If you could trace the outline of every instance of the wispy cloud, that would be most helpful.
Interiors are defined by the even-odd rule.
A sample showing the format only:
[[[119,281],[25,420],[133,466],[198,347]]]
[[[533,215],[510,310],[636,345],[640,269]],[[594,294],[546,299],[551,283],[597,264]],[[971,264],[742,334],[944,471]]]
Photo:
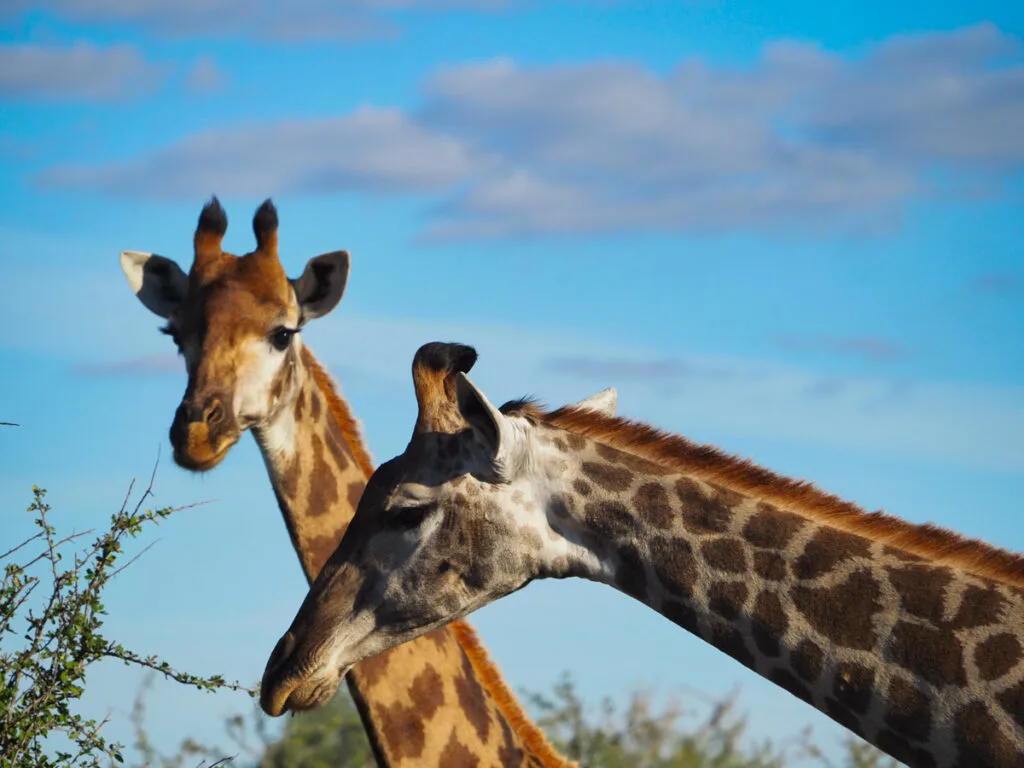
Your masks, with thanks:
[[[426,80],[422,107],[409,113],[370,107],[339,117],[238,127],[196,134],[143,157],[111,164],[56,167],[40,178],[47,185],[190,198],[209,190],[326,193],[428,194],[433,203],[427,237],[474,238],[553,234],[589,234],[626,230],[712,232],[745,230],[868,231],[894,224],[907,201],[928,191],[933,169],[999,178],[1024,169],[1024,57],[1018,39],[984,23],[947,33],[894,36],[855,58],[832,54],[812,45],[784,41],[767,45],[755,66],[736,70],[687,59],[666,75],[624,61],[529,67],[505,59],[442,69]]]
[[[208,194],[212,188],[224,195],[249,195],[255,188],[283,192],[327,192],[363,190],[378,193],[441,192],[486,165],[486,161],[460,142],[422,127],[397,110],[364,108],[346,116],[324,120],[286,121],[251,127],[198,134],[145,158],[101,168],[86,166],[63,166],[44,173],[40,179],[45,185],[100,189],[113,195],[144,190],[157,197],[190,199]]]
[[[129,377],[180,373],[183,369],[183,364],[180,358],[172,354],[163,354],[124,358],[110,361],[83,363],[72,365],[71,372],[76,375],[94,377]]]
[[[135,46],[125,45],[98,47],[85,42],[63,47],[28,44],[14,45],[0,45],[0,97],[30,99],[70,98],[75,99],[119,99],[144,94],[156,88],[168,73],[166,68],[146,61]]]
[[[85,23],[120,24],[141,28],[156,35],[176,37],[254,38],[283,43],[297,43],[321,40],[349,40],[392,36],[397,30],[390,17],[397,11],[434,12],[448,10],[495,11],[515,4],[516,0],[294,0],[286,3],[267,0],[133,0],[12,0],[0,13],[9,15],[31,9],[44,9],[66,20]]]
[[[186,73],[185,80],[185,85],[188,90],[197,94],[218,92],[226,87],[226,78],[215,58],[209,55],[205,55],[198,58],[190,67]]]
[[[772,340],[778,347],[797,351],[822,352],[877,361],[891,361],[907,357],[911,353],[905,347],[885,339],[871,336],[853,336],[845,337],[814,335],[784,335],[775,337]]]

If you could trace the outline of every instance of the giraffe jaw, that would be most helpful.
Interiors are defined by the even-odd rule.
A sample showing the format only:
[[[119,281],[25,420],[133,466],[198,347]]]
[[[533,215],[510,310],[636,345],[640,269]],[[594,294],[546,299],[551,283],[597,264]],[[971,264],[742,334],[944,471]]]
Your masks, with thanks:
[[[172,442],[174,462],[184,469],[195,472],[205,472],[212,469],[222,462],[232,448],[238,441],[240,435],[228,435],[221,440],[216,451],[203,450],[199,451],[191,451],[191,446],[187,446],[182,449]]]

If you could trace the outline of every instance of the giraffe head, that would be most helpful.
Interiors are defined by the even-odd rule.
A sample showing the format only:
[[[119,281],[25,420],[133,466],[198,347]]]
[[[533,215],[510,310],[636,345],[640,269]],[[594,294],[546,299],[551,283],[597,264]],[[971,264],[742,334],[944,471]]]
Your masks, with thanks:
[[[502,414],[465,376],[477,355],[470,347],[435,343],[419,348],[412,367],[419,412],[412,439],[403,454],[380,466],[371,478],[345,537],[314,583],[291,626],[271,656],[262,682],[261,705],[270,715],[317,706],[330,699],[346,670],[361,660],[412,639],[518,589],[539,576],[567,576],[572,536],[552,535],[549,515],[559,516],[558,505],[549,503],[560,483],[561,447],[528,418]]]
[[[189,381],[169,432],[176,463],[185,468],[202,472],[217,465],[247,428],[261,426],[290,404],[298,389],[297,362],[302,347],[298,332],[307,321],[330,312],[342,298],[349,270],[349,255],[344,251],[325,253],[310,260],[300,278],[289,281],[278,258],[277,212],[269,199],[260,206],[253,219],[257,249],[240,257],[221,250],[228,219],[215,196],[203,207],[194,236],[194,260],[187,275],[173,260],[153,254],[133,251],[121,252],[121,265],[135,294],[147,309],[168,321],[161,330],[172,338],[185,362]]]

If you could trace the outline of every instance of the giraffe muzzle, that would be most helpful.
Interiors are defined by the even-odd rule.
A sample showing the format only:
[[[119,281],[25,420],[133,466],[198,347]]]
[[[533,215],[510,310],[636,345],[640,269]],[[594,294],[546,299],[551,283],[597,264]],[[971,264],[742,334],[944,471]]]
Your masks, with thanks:
[[[204,398],[189,398],[182,401],[178,408],[170,430],[170,438],[174,451],[175,462],[184,468],[195,471],[205,471],[217,465],[239,438],[240,433],[235,420],[225,405],[227,398],[215,395]]]

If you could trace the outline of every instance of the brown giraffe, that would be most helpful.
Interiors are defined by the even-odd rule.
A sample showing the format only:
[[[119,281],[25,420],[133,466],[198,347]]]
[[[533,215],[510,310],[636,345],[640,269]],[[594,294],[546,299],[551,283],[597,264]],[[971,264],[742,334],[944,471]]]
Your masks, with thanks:
[[[1024,558],[928,525],[917,526],[880,513],[869,514],[812,486],[781,477],[752,464],[637,423],[567,408],[547,413],[522,400],[496,410],[463,373],[476,353],[459,345],[431,344],[419,349],[413,367],[420,417],[405,453],[381,466],[371,479],[348,533],[319,576],[290,628],[267,663],[260,703],[270,715],[323,702],[350,664],[475,610],[539,578],[577,576],[604,582],[636,598],[907,764],[928,768],[1019,768],[1024,765]]]
[[[282,514],[308,580],[312,580],[342,537],[373,467],[349,408],[322,367],[302,344],[300,330],[307,321],[330,312],[343,296],[350,260],[343,250],[311,259],[299,280],[288,281],[277,254],[277,213],[269,200],[260,207],[253,220],[257,249],[241,258],[222,251],[221,243],[228,221],[215,197],[203,209],[194,238],[195,256],[187,276],[172,259],[126,250],[120,260],[134,292],[146,307],[168,321],[163,331],[173,338],[188,367],[188,385],[169,432],[177,464],[197,472],[217,466],[246,429],[251,429],[261,449]],[[384,766],[559,766],[565,764],[522,710],[468,624],[459,622],[358,665],[348,677],[349,688],[359,709],[378,762]],[[592,406],[614,410],[614,392],[597,395]]]

